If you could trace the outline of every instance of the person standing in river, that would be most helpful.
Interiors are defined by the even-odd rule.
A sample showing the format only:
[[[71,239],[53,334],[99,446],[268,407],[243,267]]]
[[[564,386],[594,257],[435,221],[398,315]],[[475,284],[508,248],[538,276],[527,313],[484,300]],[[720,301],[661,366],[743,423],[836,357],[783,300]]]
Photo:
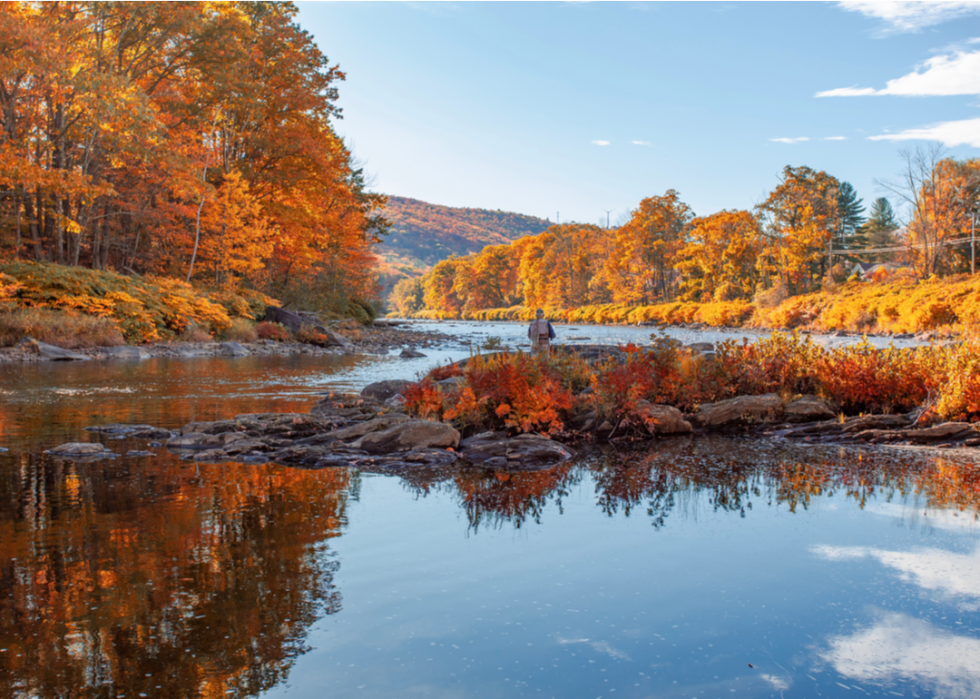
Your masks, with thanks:
[[[544,313],[543,309],[537,309],[536,314],[536,318],[532,320],[528,329],[528,336],[531,340],[532,348],[532,353],[548,352],[550,347],[550,340],[555,338],[555,332],[550,322],[544,318]]]

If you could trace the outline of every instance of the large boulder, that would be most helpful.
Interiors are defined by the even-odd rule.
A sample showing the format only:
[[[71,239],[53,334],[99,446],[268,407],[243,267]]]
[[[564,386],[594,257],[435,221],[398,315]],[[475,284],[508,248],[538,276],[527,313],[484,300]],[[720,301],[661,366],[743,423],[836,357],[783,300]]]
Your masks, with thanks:
[[[361,396],[371,398],[378,401],[383,402],[399,394],[403,394],[406,388],[414,382],[403,380],[386,380],[370,384],[361,390]]]
[[[220,343],[218,350],[218,354],[225,356],[238,357],[247,356],[251,353],[243,346],[239,342],[230,341]]]
[[[393,452],[413,451],[429,448],[454,448],[458,446],[460,438],[459,432],[446,423],[421,420],[407,420],[390,428],[377,432],[370,432],[351,444],[352,447],[363,450],[371,454],[385,454]]]
[[[784,414],[783,401],[774,393],[754,396],[743,396],[701,406],[699,411],[693,416],[692,420],[695,424],[708,428],[714,428],[733,427],[781,420]]]
[[[345,441],[354,440],[370,433],[383,431],[410,420],[408,416],[402,413],[395,413],[362,422],[327,433],[328,436],[341,441]]]
[[[267,306],[265,313],[265,319],[271,322],[277,322],[290,329],[293,333],[297,333],[306,326],[322,334],[326,339],[322,346],[351,347],[353,343],[346,337],[329,329],[317,320],[276,306]]]
[[[641,400],[637,402],[638,412],[643,419],[649,431],[653,434],[667,435],[692,433],[693,429],[690,423],[684,419],[684,415],[678,409],[668,405],[652,404],[645,400]]]
[[[462,457],[470,462],[497,468],[532,467],[542,467],[549,466],[569,460],[575,454],[559,443],[542,436],[526,434],[511,438],[503,434],[488,432],[463,440],[459,445]]]
[[[787,422],[801,423],[828,420],[835,418],[835,413],[829,404],[824,400],[812,395],[804,395],[784,405],[784,417]]]

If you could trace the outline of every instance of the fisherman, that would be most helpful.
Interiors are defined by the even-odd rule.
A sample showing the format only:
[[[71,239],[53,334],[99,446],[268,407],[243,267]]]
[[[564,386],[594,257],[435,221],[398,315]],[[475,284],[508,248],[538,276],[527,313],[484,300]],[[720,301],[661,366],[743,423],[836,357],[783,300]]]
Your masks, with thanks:
[[[535,320],[531,321],[528,331],[528,336],[531,340],[532,348],[532,353],[549,352],[550,340],[555,338],[555,332],[550,322],[544,318],[544,313],[543,309],[537,309]]]

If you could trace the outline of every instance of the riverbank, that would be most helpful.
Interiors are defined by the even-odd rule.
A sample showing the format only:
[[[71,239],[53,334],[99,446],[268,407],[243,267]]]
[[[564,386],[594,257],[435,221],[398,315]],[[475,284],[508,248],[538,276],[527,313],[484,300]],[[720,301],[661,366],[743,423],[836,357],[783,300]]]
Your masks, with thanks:
[[[358,327],[339,332],[345,343],[329,346],[292,341],[279,341],[268,339],[242,342],[234,341],[175,341],[151,343],[137,346],[127,345],[85,347],[46,356],[42,344],[25,337],[13,347],[0,348],[0,362],[29,362],[71,360],[110,360],[164,358],[187,358],[217,356],[279,356],[302,355],[321,356],[351,354],[385,354],[400,350],[412,357],[421,350],[438,346],[451,339],[443,333],[429,330],[420,331],[386,321],[380,321],[378,326]]]
[[[551,320],[579,324],[619,324],[684,327],[736,328],[772,331],[798,329],[816,333],[844,332],[890,336],[922,335],[949,336],[980,326],[980,278],[962,274],[953,277],[920,281],[902,278],[878,282],[850,281],[828,290],[788,297],[775,291],[759,294],[755,299],[705,302],[681,301],[650,305],[611,303],[569,308],[548,308],[547,313]],[[454,318],[488,321],[524,321],[533,318],[535,309],[519,305],[514,307],[454,312],[439,310],[423,310],[409,316],[420,319],[445,319]]]

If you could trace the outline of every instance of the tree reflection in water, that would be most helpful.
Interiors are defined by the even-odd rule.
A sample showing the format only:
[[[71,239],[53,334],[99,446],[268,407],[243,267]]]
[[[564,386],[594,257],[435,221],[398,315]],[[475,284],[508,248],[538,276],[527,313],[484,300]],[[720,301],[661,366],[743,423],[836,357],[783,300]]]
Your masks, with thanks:
[[[196,465],[172,459],[77,463],[25,455],[0,469],[0,649],[0,696],[210,696],[257,693],[284,679],[294,657],[304,650],[304,634],[317,617],[339,611],[342,600],[332,581],[338,564],[331,557],[325,540],[340,534],[353,477],[348,470],[301,471],[274,466]]]
[[[669,516],[679,510],[692,517],[700,507],[731,512],[743,517],[757,504],[786,507],[790,512],[808,508],[816,498],[841,494],[863,506],[873,497],[888,502],[895,498],[914,497],[919,505],[935,509],[954,508],[976,516],[980,506],[980,465],[954,459],[924,458],[921,453],[893,449],[868,451],[823,447],[815,448],[766,440],[709,437],[694,439],[667,440],[639,451],[612,451],[587,457],[573,467],[566,465],[538,471],[511,473],[486,469],[460,470],[453,482],[473,532],[483,525],[499,526],[508,522],[519,528],[529,519],[538,522],[550,499],[561,512],[563,496],[587,474],[594,481],[597,504],[606,515],[631,515],[642,507],[655,527],[665,527]]]

